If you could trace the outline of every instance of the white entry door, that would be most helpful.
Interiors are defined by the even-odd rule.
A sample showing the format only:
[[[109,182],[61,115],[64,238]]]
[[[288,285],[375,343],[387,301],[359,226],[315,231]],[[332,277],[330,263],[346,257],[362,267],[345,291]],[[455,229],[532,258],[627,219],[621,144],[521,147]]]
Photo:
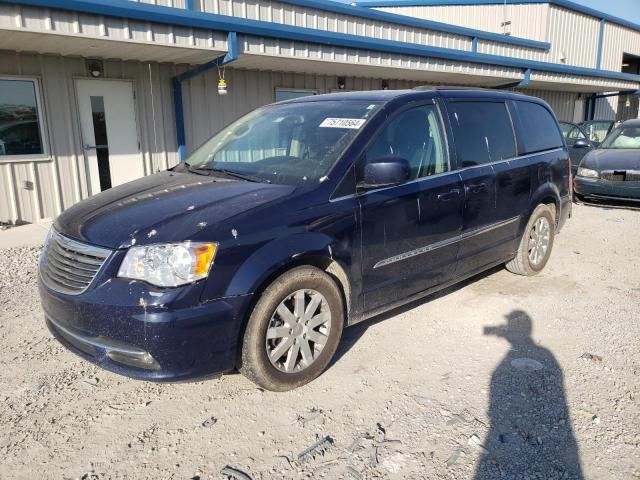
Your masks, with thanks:
[[[144,165],[139,146],[134,103],[133,84],[128,81],[102,80],[76,80],[77,93],[84,153],[89,177],[88,182],[90,195],[144,176]]]

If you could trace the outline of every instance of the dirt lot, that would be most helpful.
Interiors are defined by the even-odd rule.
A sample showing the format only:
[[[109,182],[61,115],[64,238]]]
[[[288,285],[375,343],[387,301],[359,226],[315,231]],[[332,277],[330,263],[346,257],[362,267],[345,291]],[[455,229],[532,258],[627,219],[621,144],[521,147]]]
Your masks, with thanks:
[[[171,385],[136,382],[98,369],[65,350],[46,332],[35,288],[37,249],[0,250],[0,478],[226,478],[220,472],[227,464],[257,479],[288,478],[402,479],[421,478],[466,479],[640,479],[640,212],[577,206],[573,218],[556,241],[554,252],[545,273],[533,278],[521,278],[499,269],[452,291],[345,331],[337,360],[318,380],[303,388],[283,394],[263,392],[238,374],[207,382]],[[322,453],[297,458],[302,451],[328,435]]]

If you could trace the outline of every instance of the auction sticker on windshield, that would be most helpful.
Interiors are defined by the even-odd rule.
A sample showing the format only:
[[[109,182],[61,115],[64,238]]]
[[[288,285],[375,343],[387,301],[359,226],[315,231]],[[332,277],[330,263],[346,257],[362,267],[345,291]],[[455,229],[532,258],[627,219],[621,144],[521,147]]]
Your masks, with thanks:
[[[365,123],[366,119],[339,118],[326,118],[319,126],[323,128],[338,128],[355,129],[359,129]]]

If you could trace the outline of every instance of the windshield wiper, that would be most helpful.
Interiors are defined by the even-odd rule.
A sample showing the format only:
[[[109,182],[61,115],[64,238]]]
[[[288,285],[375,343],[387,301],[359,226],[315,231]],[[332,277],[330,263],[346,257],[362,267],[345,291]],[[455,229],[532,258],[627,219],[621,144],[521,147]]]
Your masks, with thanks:
[[[271,181],[247,174],[242,173],[234,171],[216,167],[202,167],[194,170],[205,171],[209,171],[213,172],[222,173],[229,176],[252,182],[261,183],[271,183]]]

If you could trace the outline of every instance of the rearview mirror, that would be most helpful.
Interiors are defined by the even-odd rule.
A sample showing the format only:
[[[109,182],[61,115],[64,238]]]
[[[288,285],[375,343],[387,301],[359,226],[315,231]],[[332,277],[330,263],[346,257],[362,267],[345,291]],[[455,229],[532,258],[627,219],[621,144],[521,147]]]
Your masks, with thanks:
[[[590,142],[584,139],[580,139],[576,140],[573,146],[575,148],[590,148],[591,146]]]
[[[363,179],[358,185],[359,188],[365,189],[380,188],[398,185],[407,181],[410,177],[410,166],[407,160],[398,156],[391,155],[382,157],[369,162],[365,165]]]

